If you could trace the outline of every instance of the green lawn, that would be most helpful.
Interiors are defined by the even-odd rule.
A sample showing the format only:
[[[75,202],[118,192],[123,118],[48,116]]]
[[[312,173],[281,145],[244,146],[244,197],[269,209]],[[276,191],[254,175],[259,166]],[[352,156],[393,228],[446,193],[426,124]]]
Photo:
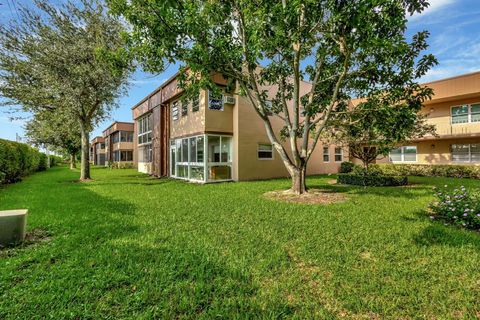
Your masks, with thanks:
[[[320,188],[328,188],[348,194],[348,202],[329,205],[304,205],[275,202],[261,197],[264,192],[289,187],[289,180],[198,185],[178,181],[153,179],[132,170],[93,169],[94,182],[74,183],[79,174],[66,168],[56,168],[26,178],[23,182],[0,189],[0,209],[29,208],[28,229],[44,229],[50,234],[51,240],[18,249],[0,251],[0,319],[71,318],[206,318],[291,318],[306,319],[365,318],[418,319],[473,318],[480,313],[480,236],[475,233],[445,226],[426,217],[423,212],[431,198],[433,185],[453,185],[480,186],[478,181],[435,178],[411,178],[416,186],[400,188],[370,188],[331,186],[327,176],[308,178],[308,185]]]

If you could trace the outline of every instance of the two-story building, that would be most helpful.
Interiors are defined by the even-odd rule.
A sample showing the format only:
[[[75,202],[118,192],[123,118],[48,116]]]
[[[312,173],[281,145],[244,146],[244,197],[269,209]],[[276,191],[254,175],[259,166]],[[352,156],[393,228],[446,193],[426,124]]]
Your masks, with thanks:
[[[102,166],[105,165],[105,140],[102,136],[97,136],[91,141],[90,148],[90,161],[91,161],[93,165],[98,165]]]
[[[133,141],[134,131],[134,124],[129,122],[120,122],[116,121],[103,131],[103,136],[105,144],[105,165],[111,163],[115,163],[134,164],[133,153],[134,145]]]
[[[213,76],[214,81],[222,91],[222,95],[216,96],[207,90],[201,90],[196,98],[186,101],[182,101],[183,90],[177,84],[177,74],[164,83],[132,108],[135,125],[135,146],[134,159],[138,166],[139,171],[159,176],[166,176],[200,182],[232,181],[262,179],[289,176],[278,154],[274,150],[266,133],[263,121],[259,118],[250,102],[244,97],[226,91],[226,80],[220,75]],[[345,151],[332,145],[323,146],[319,143],[309,163],[306,174],[316,174],[337,172],[341,162],[347,157]],[[280,119],[272,116],[271,120],[276,133],[284,126]],[[304,81],[302,85],[302,95],[308,91],[311,85]],[[275,96],[275,91],[271,89],[271,98]]]
[[[434,90],[434,97],[425,103],[421,113],[427,115],[427,122],[436,126],[437,137],[429,136],[410,142],[392,151],[388,157],[376,162],[408,163],[413,164],[457,164],[480,165],[480,72],[476,72],[431,82],[424,84]]]

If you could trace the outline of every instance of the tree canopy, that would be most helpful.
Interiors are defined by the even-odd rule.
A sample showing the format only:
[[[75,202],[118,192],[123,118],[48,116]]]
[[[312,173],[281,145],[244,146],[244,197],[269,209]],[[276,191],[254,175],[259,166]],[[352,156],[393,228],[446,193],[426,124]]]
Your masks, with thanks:
[[[6,98],[6,104],[17,106],[26,111],[36,115],[48,110],[55,112],[59,118],[76,120],[81,133],[82,153],[81,180],[90,179],[89,161],[89,134],[98,122],[106,118],[116,106],[116,99],[124,92],[131,68],[128,60],[112,54],[124,49],[124,42],[120,33],[124,31],[124,24],[118,19],[108,14],[101,1],[91,0],[83,0],[79,2],[69,2],[61,6],[52,5],[46,0],[35,0],[36,11],[26,8],[20,10],[21,20],[0,27],[0,94]]]

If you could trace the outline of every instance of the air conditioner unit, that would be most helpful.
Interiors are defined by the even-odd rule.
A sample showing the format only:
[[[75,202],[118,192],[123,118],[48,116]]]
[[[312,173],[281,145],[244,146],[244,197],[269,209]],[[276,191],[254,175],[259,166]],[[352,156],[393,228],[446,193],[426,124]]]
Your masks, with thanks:
[[[224,95],[223,98],[223,102],[226,104],[235,104],[235,98],[234,96]]]

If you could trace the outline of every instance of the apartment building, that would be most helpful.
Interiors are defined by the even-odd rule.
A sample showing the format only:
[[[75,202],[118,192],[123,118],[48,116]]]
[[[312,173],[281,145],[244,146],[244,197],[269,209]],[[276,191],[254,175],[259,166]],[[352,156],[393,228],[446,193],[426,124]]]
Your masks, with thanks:
[[[392,151],[388,157],[377,161],[379,163],[389,162],[394,163],[427,164],[455,164],[480,165],[480,72],[476,72],[431,82],[424,84],[434,90],[434,97],[425,103],[420,113],[427,115],[427,122],[435,125],[438,137],[428,136],[407,143]]]
[[[105,165],[105,140],[102,136],[97,136],[91,141],[90,148],[90,160],[93,165],[98,165],[102,166]]]
[[[196,98],[186,101],[181,100],[183,93],[177,82],[177,74],[167,81],[138,103],[132,107],[134,123],[135,146],[134,159],[139,171],[158,176],[165,176],[199,182],[233,181],[263,179],[289,176],[283,163],[269,141],[263,123],[247,99],[226,91],[226,80],[220,75],[214,75],[213,79],[222,91],[222,95],[216,96],[207,90],[201,90]],[[333,173],[338,171],[341,162],[348,156],[345,151],[332,145],[323,146],[319,144],[309,163],[307,174]],[[276,133],[283,127],[281,120],[273,116],[271,120]],[[305,81],[302,86],[302,94],[306,93],[311,86]],[[271,97],[275,96],[275,91],[271,90]]]
[[[115,163],[134,164],[133,153],[134,145],[133,141],[134,131],[134,124],[129,122],[120,122],[116,121],[103,131],[103,135],[105,146],[105,165],[111,163]]]

